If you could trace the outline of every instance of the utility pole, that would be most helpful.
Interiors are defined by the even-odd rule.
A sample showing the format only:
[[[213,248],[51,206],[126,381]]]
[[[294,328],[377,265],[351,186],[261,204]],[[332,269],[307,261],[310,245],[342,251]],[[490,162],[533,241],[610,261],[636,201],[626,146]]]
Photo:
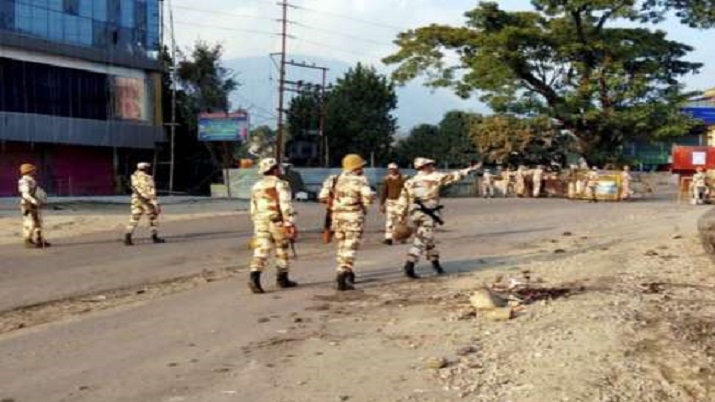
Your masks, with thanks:
[[[279,100],[277,124],[276,157],[279,166],[281,166],[283,155],[283,133],[284,125],[283,121],[285,82],[286,70],[286,51],[288,16],[287,14],[289,5],[287,0],[282,0],[279,4],[282,8],[282,17],[281,21],[282,25],[281,40],[281,57],[279,69]]]
[[[175,158],[175,136],[177,123],[176,122],[176,93],[177,89],[176,64],[176,50],[175,29],[173,15],[173,9],[171,0],[168,0],[169,14],[171,33],[171,55],[172,61],[170,77],[172,82],[171,91],[171,112],[170,135],[170,161],[169,184],[169,194],[173,194],[174,184]]]

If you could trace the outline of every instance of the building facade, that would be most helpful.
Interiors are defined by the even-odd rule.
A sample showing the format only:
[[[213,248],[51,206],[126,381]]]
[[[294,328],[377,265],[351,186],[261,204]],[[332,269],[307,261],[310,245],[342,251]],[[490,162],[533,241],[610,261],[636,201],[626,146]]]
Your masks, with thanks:
[[[0,0],[0,196],[16,195],[17,168],[21,163],[30,162],[39,165],[43,183],[55,195],[89,195],[112,194],[137,159],[151,157],[158,143],[164,140],[161,106],[161,66],[158,60],[160,45],[160,0]]]

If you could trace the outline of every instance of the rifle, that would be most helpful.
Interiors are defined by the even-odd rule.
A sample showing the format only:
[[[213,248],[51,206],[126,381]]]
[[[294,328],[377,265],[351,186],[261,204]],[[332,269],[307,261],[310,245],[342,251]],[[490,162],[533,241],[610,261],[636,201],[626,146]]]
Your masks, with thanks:
[[[440,216],[435,213],[445,208],[443,205],[439,205],[434,208],[429,208],[425,206],[421,199],[417,198],[413,201],[419,208],[420,211],[431,218],[439,225],[444,225],[444,222]]]
[[[340,174],[334,178],[329,194],[327,202],[326,213],[324,221],[323,232],[323,242],[328,245],[332,240],[334,233],[332,229],[332,209],[335,197],[335,189],[340,176]]]

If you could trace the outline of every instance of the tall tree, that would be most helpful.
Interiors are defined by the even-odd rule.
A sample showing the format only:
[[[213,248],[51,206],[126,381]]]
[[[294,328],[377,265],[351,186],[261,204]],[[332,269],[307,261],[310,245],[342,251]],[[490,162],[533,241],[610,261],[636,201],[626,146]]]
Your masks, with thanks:
[[[644,27],[626,28],[622,21],[651,21],[666,4],[654,4],[651,10],[645,9],[634,0],[565,1],[557,0],[532,0],[535,11],[508,12],[500,9],[496,2],[481,2],[478,7],[466,13],[466,26],[456,27],[436,24],[401,33],[396,41],[400,48],[398,52],[386,58],[385,62],[398,65],[392,76],[400,84],[426,74],[429,85],[452,88],[465,98],[476,92],[498,113],[514,113],[518,115],[547,115],[575,135],[577,150],[593,161],[601,162],[618,158],[627,139],[670,136],[685,133],[695,123],[678,112],[678,108],[688,97],[679,80],[684,76],[698,71],[701,65],[683,60],[692,47],[668,39],[665,33]],[[450,52],[459,57],[459,63],[449,64],[447,57]]]
[[[286,156],[294,163],[304,166],[321,166],[323,159],[319,152],[321,148],[320,124],[323,111],[324,94],[319,86],[304,85],[298,95],[291,100],[287,113],[287,129],[290,140],[285,144]]]
[[[567,155],[572,147],[573,137],[569,134],[555,128],[548,118],[541,117],[524,119],[511,115],[492,115],[475,122],[471,127],[472,138],[477,148],[487,161],[502,164],[523,164],[530,165],[555,163],[562,166],[566,163]]]
[[[424,124],[417,126],[411,130],[409,136],[398,141],[395,150],[398,161],[404,166],[410,166],[415,157],[426,157],[437,160],[440,166],[455,167],[468,165],[479,156],[474,143],[471,138],[472,127],[475,122],[481,120],[481,115],[460,111],[451,111],[446,113],[438,125]]]
[[[223,48],[221,44],[210,45],[202,41],[197,41],[189,56],[182,59],[177,65],[177,80],[182,90],[187,95],[187,99],[195,117],[204,112],[221,112],[228,113],[230,109],[229,95],[240,86],[233,73],[222,65]],[[234,157],[239,150],[241,143],[205,143],[206,147],[209,151],[215,165],[219,168],[228,168],[234,165]],[[193,119],[193,127],[198,126]]]
[[[377,73],[373,67],[358,64],[338,80],[327,99],[327,118],[325,126],[331,166],[338,166],[344,154],[357,153],[368,159],[373,158],[377,164],[388,163],[396,125],[396,119],[392,114],[397,105],[397,97],[392,82],[386,77]]]

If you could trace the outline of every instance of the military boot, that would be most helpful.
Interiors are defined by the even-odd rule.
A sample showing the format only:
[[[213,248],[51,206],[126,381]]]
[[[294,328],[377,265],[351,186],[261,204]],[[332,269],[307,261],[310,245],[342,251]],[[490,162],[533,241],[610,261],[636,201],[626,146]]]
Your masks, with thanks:
[[[154,244],[160,244],[165,243],[167,242],[163,239],[158,237],[158,234],[153,234],[151,238]]]
[[[337,286],[337,290],[340,291],[346,291],[353,290],[355,289],[353,285],[349,283],[348,282],[349,273],[347,272],[342,272],[338,273],[336,278]]]
[[[250,274],[249,287],[254,294],[260,294],[264,293],[264,291],[261,285],[260,279],[261,277],[261,272],[259,271],[251,271]]]
[[[391,239],[385,239],[384,241],[383,239],[383,244],[391,246],[393,245],[393,240]]]
[[[124,244],[126,246],[132,246],[134,245],[132,239],[132,234],[128,233],[126,235],[125,233]]]
[[[39,248],[47,248],[51,246],[51,244],[45,240],[44,239],[43,237],[38,237],[37,241],[35,243],[36,247]]]
[[[415,263],[410,261],[406,262],[403,269],[404,269],[405,276],[406,276],[411,279],[417,279],[421,278],[415,273]]]
[[[292,288],[297,286],[299,285],[295,282],[290,280],[289,277],[288,272],[279,272],[277,275],[277,285],[281,288]]]
[[[439,260],[433,260],[432,262],[432,266],[437,275],[442,275],[446,273],[442,267]]]
[[[354,272],[353,271],[349,271],[347,272],[346,273],[346,282],[351,285],[354,285],[356,282],[356,276]]]

